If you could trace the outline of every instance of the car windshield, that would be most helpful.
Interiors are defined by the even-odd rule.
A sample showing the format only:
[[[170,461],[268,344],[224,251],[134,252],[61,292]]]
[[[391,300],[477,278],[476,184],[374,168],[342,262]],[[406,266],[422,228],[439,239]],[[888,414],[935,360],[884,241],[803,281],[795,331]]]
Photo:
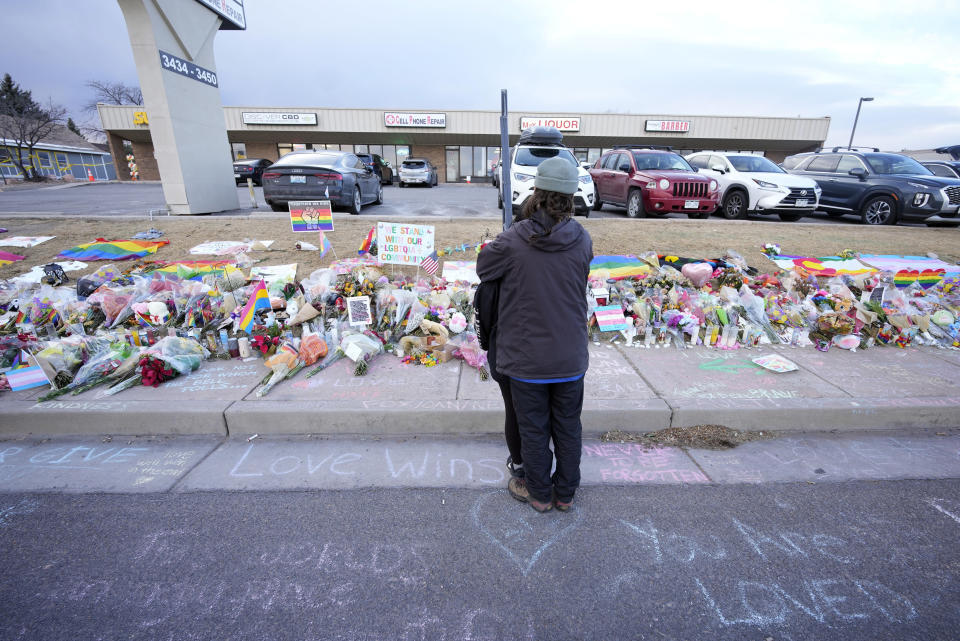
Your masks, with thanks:
[[[634,153],[633,155],[638,171],[651,170],[667,170],[694,171],[687,161],[677,154],[670,153]]]
[[[275,166],[305,165],[318,166],[329,166],[336,165],[342,157],[342,154],[319,153],[289,153],[278,160],[274,165]]]
[[[871,154],[863,154],[865,159],[874,173],[879,174],[929,175],[933,175],[933,173],[912,158],[896,154],[883,154],[873,153]]]
[[[737,171],[749,173],[786,173],[785,171],[768,159],[762,156],[746,155],[744,156],[727,156],[728,160]]]
[[[567,148],[549,148],[527,147],[520,147],[517,151],[515,164],[522,166],[534,167],[538,166],[545,160],[550,158],[559,157],[569,161],[575,168],[580,166],[573,154]]]

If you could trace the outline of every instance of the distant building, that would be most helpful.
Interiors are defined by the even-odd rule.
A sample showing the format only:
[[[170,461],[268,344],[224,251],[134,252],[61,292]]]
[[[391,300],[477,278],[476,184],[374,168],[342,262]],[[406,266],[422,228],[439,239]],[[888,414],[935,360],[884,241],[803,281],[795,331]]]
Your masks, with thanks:
[[[88,171],[97,180],[116,180],[117,176],[112,157],[110,153],[99,148],[63,126],[57,126],[52,134],[34,146],[32,163],[25,148],[20,149],[24,166],[34,166],[40,175],[63,179],[68,176],[76,180],[88,180]],[[0,171],[5,178],[17,180],[24,178],[19,168],[14,162],[18,149],[15,141],[0,137]]]

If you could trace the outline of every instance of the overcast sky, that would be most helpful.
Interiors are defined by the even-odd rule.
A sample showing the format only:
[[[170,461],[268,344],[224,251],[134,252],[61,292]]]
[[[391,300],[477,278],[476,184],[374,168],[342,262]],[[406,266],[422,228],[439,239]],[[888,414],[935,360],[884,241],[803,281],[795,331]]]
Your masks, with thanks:
[[[960,143],[960,65],[957,61],[960,38],[960,3],[951,0],[911,2],[831,0],[798,2],[719,0],[674,2],[488,2],[245,0],[247,31],[220,31],[215,46],[222,103],[233,106],[316,106],[400,109],[499,109],[499,89],[509,89],[510,108],[537,111],[645,113],[672,115],[719,115],[832,117],[827,144],[847,144],[859,97],[875,97],[861,112],[854,144],[875,145],[887,150],[919,149]],[[7,45],[20,33],[18,45],[5,47],[0,67],[37,98],[64,104],[77,121],[85,119],[80,107],[92,97],[83,84],[90,78],[138,83],[123,15],[114,0],[5,3],[2,13]]]

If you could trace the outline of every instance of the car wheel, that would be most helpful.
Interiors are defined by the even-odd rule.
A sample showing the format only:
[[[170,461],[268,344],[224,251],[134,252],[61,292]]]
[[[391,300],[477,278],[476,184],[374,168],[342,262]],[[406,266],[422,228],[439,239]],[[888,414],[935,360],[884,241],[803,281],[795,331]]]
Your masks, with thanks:
[[[896,214],[894,202],[889,197],[883,196],[875,196],[867,200],[863,205],[861,209],[861,219],[864,224],[873,225],[883,225],[894,224],[896,221]]]
[[[361,202],[361,196],[359,188],[355,186],[354,193],[352,203],[348,210],[351,215],[359,215],[362,207]]]
[[[741,190],[733,190],[727,194],[723,201],[722,208],[723,217],[729,220],[744,219],[747,214],[747,208],[746,195]]]
[[[597,191],[596,186],[594,186],[594,201],[592,207],[594,211],[600,211],[604,203],[599,199],[599,195]]]
[[[276,203],[271,202],[269,204],[272,210],[276,212],[287,211],[288,211],[288,207],[287,206]]]
[[[374,204],[381,205],[383,204],[383,193],[382,184],[378,186],[377,196]]]
[[[645,214],[642,199],[642,192],[638,189],[632,189],[628,198],[627,211],[628,218],[642,218]]]
[[[434,185],[435,184],[431,181],[429,181],[426,183],[426,187],[428,188],[432,188]]]
[[[780,213],[778,215],[781,221],[788,222],[794,222],[799,221],[803,214],[794,213]]]

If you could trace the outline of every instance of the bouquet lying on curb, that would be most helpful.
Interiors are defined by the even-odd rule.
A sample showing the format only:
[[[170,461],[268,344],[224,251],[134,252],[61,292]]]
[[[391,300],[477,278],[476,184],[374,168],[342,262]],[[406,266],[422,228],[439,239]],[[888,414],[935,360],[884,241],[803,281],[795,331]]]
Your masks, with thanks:
[[[105,382],[122,370],[120,369],[129,361],[137,362],[140,349],[127,343],[118,341],[109,344],[106,348],[97,352],[83,365],[79,369],[69,384],[62,388],[53,390],[37,399],[41,402],[56,398],[67,393],[79,394]]]
[[[172,337],[168,336],[163,338],[151,347],[142,351],[134,374],[105,391],[105,395],[111,395],[139,384],[156,387],[165,381],[198,369],[203,361],[209,356],[209,352],[195,340],[190,338]]]

